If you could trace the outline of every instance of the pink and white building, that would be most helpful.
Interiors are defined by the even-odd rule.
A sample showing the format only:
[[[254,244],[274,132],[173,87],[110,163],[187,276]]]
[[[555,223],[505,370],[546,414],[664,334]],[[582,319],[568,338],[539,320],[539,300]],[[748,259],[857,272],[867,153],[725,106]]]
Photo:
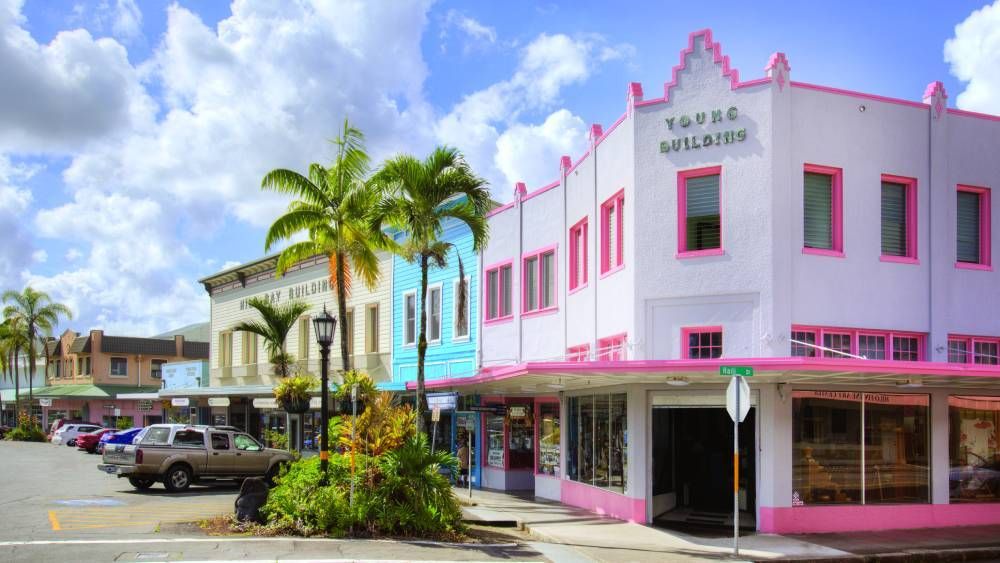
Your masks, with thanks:
[[[512,200],[490,216],[491,239],[480,260],[483,302],[478,377],[428,382],[428,388],[481,395],[483,404],[506,404],[504,414],[483,414],[483,486],[502,489],[533,489],[535,494],[625,519],[648,523],[703,522],[732,523],[732,425],[725,409],[723,365],[751,366],[752,410],[741,430],[740,523],[767,532],[863,530],[1000,523],[1000,365],[1000,272],[994,268],[1000,177],[1000,117],[948,108],[943,85],[932,81],[920,100],[903,100],[795,81],[786,55],[774,53],[761,76],[743,80],[708,30],[693,33],[663,88],[629,84],[622,118],[606,127],[592,125],[589,151],[560,159],[556,181],[532,190],[518,183]]]

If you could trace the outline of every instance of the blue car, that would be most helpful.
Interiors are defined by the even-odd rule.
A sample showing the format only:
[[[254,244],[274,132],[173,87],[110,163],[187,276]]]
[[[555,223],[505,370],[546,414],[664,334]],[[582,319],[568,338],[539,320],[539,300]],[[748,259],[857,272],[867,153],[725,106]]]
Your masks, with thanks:
[[[107,433],[101,437],[97,450],[97,454],[103,454],[104,449],[106,444],[132,444],[140,438],[145,428],[138,427],[112,433]]]

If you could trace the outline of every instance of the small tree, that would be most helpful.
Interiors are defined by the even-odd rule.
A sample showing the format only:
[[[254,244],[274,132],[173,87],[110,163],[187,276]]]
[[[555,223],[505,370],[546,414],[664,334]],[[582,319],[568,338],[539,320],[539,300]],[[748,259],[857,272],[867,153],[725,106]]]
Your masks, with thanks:
[[[254,333],[264,339],[264,347],[267,352],[275,374],[280,377],[288,377],[291,373],[291,366],[294,362],[294,358],[285,351],[285,347],[287,336],[296,322],[308,309],[308,305],[301,302],[292,302],[281,305],[272,304],[269,300],[258,297],[247,299],[247,304],[261,315],[261,320],[243,321],[234,327],[235,331]]]
[[[29,412],[32,399],[32,388],[36,357],[36,347],[40,336],[50,334],[59,321],[61,315],[71,320],[72,314],[69,308],[60,303],[53,302],[47,293],[34,290],[29,286],[19,293],[10,289],[2,294],[2,301],[9,304],[4,310],[4,317],[18,320],[27,338],[29,401]]]

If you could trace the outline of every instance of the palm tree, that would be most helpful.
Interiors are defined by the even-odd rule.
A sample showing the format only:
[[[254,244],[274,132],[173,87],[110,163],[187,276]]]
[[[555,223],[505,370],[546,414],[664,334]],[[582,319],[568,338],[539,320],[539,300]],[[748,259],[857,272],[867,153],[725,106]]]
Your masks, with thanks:
[[[411,263],[418,262],[421,270],[420,311],[417,375],[417,422],[419,431],[423,431],[424,422],[422,415],[426,405],[424,365],[427,346],[426,331],[426,299],[429,269],[432,265],[443,269],[447,264],[451,243],[440,240],[445,220],[452,219],[464,223],[472,233],[474,251],[479,252],[488,241],[488,225],[486,215],[493,205],[485,180],[475,175],[462,156],[455,148],[438,147],[423,161],[409,155],[399,155],[385,162],[372,181],[384,195],[373,213],[373,230],[397,229],[403,237],[397,248],[399,255]],[[459,283],[458,310],[464,312],[464,285]],[[459,257],[460,276],[464,279],[464,268]]]
[[[68,307],[60,303],[53,302],[47,293],[35,290],[29,286],[21,292],[10,290],[4,292],[1,299],[5,303],[10,303],[4,310],[3,315],[8,318],[17,320],[27,339],[26,346],[29,364],[27,369],[29,376],[29,410],[32,400],[32,386],[35,367],[36,349],[39,339],[42,335],[49,335],[58,323],[61,315],[71,320],[73,314]]]
[[[261,187],[300,198],[291,203],[284,215],[275,220],[266,235],[265,246],[267,252],[280,241],[286,240],[303,231],[309,236],[307,240],[292,244],[282,251],[276,268],[279,275],[297,262],[318,255],[325,255],[329,260],[329,280],[337,295],[338,316],[343,321],[347,314],[347,299],[351,292],[353,271],[370,290],[375,288],[380,275],[377,250],[390,247],[388,237],[380,232],[370,232],[366,216],[378,201],[378,194],[365,183],[369,168],[369,158],[364,149],[362,133],[345,121],[341,135],[333,141],[337,148],[335,159],[329,168],[315,163],[311,164],[307,176],[285,169],[272,170],[263,179]],[[347,331],[341,329],[340,336],[342,367],[345,372],[351,370]]]
[[[15,318],[5,318],[0,325],[0,345],[6,358],[7,371],[8,375],[12,375],[15,388],[15,418],[20,412],[20,374],[19,369],[21,352],[24,348],[26,339],[25,332],[21,329],[19,320]]]
[[[294,360],[292,356],[285,352],[285,343],[288,334],[300,316],[308,310],[308,305],[302,302],[292,302],[281,305],[272,304],[269,300],[258,297],[247,299],[247,304],[258,311],[262,320],[244,321],[239,323],[233,330],[256,334],[264,339],[264,346],[276,375],[283,377],[290,375],[290,367]]]

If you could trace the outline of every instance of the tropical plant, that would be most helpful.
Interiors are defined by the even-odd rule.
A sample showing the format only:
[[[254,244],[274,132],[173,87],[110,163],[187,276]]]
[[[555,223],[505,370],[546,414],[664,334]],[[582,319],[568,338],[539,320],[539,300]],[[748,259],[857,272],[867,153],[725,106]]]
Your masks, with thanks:
[[[409,155],[399,155],[385,162],[371,181],[384,195],[372,215],[373,231],[381,232],[387,228],[399,230],[401,238],[394,250],[408,262],[420,264],[421,277],[419,312],[421,310],[417,348],[417,422],[419,431],[423,432],[424,420],[422,414],[426,407],[425,384],[425,357],[428,344],[426,334],[427,325],[426,308],[428,273],[431,266],[442,268],[447,266],[449,252],[454,245],[440,239],[446,220],[455,220],[465,224],[472,233],[474,251],[478,252],[486,245],[488,238],[488,225],[486,215],[493,205],[485,180],[475,174],[458,151],[449,147],[438,147],[423,161]],[[456,310],[464,316],[466,298],[464,284],[460,284]],[[464,279],[464,266],[459,255],[460,279]],[[468,322],[460,317],[456,322]]]
[[[267,352],[275,374],[280,377],[288,377],[291,373],[291,367],[294,363],[294,357],[285,351],[287,335],[300,317],[307,311],[309,306],[302,302],[295,301],[283,304],[273,304],[269,300],[259,297],[247,299],[247,304],[260,314],[261,320],[243,321],[236,325],[233,330],[253,333],[263,338],[265,350]]]
[[[415,434],[415,414],[409,405],[399,405],[396,397],[390,392],[377,393],[367,404],[363,412],[356,417],[353,434],[350,422],[350,416],[336,417],[331,422],[329,430],[331,436],[339,436],[339,442],[343,451],[348,454],[361,454],[372,457],[378,457],[401,446]]]
[[[297,414],[304,412],[308,409],[308,404],[311,397],[311,392],[318,387],[319,383],[318,379],[309,375],[298,375],[284,379],[275,387],[273,392],[277,402],[280,407],[287,412]]]
[[[288,437],[286,433],[268,429],[265,429],[263,433],[265,442],[269,447],[279,449],[287,449],[288,445]]]
[[[356,370],[351,370],[343,373],[341,385],[337,385],[333,395],[335,399],[342,401],[347,401],[351,399],[352,389],[355,385],[358,387],[358,401],[364,403],[371,400],[378,394],[378,390],[373,380],[367,373]]]
[[[7,375],[12,376],[15,390],[15,413],[20,413],[20,367],[22,351],[26,349],[27,341],[26,332],[22,329],[20,319],[14,318],[6,318],[0,325],[0,344],[7,359],[6,363],[10,370]]]
[[[20,441],[43,442],[47,440],[44,432],[36,421],[26,413],[18,413],[17,426],[5,435],[5,440]]]
[[[297,197],[271,226],[265,238],[265,250],[302,232],[307,234],[307,240],[291,244],[281,252],[276,269],[279,276],[297,262],[319,255],[327,256],[330,286],[336,291],[338,316],[342,321],[347,315],[347,300],[352,288],[352,269],[368,288],[374,289],[380,276],[377,250],[389,247],[390,241],[385,234],[368,230],[367,213],[378,201],[378,194],[365,183],[369,169],[369,158],[365,151],[363,134],[345,120],[340,136],[333,141],[336,147],[335,159],[328,168],[316,163],[310,164],[307,175],[285,169],[276,169],[266,174],[262,181],[262,188]],[[340,330],[340,343],[343,371],[351,370],[347,332]]]
[[[73,314],[68,307],[60,303],[53,302],[47,293],[35,290],[29,286],[21,292],[10,290],[4,292],[0,298],[4,303],[8,303],[3,312],[3,317],[15,320],[24,332],[27,341],[28,363],[29,406],[32,402],[32,387],[35,368],[36,352],[36,347],[41,336],[50,334],[58,323],[61,316],[71,319]]]

